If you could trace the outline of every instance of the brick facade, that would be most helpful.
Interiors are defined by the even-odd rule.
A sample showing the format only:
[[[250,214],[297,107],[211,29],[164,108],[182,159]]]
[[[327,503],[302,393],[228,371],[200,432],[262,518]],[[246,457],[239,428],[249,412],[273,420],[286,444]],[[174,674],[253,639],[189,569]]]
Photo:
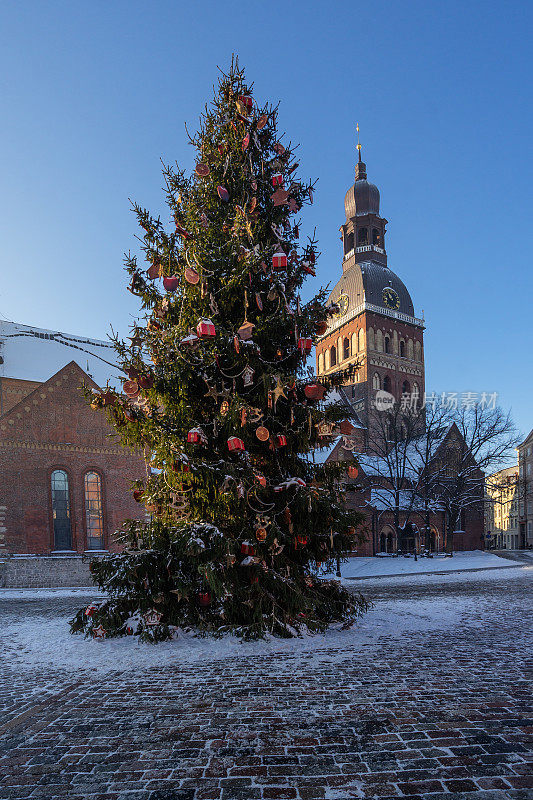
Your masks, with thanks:
[[[71,362],[45,382],[37,384],[27,381],[11,382],[10,395],[27,390],[20,400],[0,416],[0,506],[4,507],[3,514],[4,539],[0,541],[0,552],[20,554],[49,554],[55,551],[51,490],[51,475],[54,470],[62,470],[67,473],[71,528],[71,550],[82,554],[87,548],[84,477],[87,472],[96,472],[101,479],[104,529],[104,549],[117,550],[112,535],[125,518],[142,516],[143,511],[133,499],[129,488],[131,481],[144,476],[144,462],[140,456],[122,447],[117,440],[103,413],[92,411],[81,392],[82,383],[96,386],[91,379],[75,362]]]

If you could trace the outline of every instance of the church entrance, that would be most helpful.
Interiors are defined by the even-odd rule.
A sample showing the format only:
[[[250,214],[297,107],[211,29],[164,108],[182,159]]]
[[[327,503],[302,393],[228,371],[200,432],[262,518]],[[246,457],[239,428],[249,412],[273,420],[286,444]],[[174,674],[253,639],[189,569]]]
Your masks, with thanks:
[[[395,551],[394,544],[394,532],[390,526],[386,526],[381,530],[380,537],[380,552],[385,553],[392,553]]]

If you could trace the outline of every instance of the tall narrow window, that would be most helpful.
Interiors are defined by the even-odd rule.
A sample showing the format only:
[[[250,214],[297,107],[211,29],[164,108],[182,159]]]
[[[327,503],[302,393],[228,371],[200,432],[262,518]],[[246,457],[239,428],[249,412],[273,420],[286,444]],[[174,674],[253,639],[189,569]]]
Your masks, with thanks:
[[[68,478],[67,473],[62,470],[53,470],[51,477],[51,489],[54,543],[54,550],[72,550],[72,540]]]
[[[100,475],[95,472],[87,472],[84,480],[85,498],[85,511],[87,546],[87,550],[102,550],[104,546],[102,496]]]
[[[358,230],[358,245],[367,245],[368,243],[368,231],[366,227],[363,227]]]
[[[343,341],[343,359],[348,359],[350,356],[350,341],[348,337],[345,337]]]
[[[384,352],[386,353],[390,353],[390,338],[389,336],[385,336],[384,341]]]
[[[336,366],[337,362],[337,352],[335,346],[330,347],[330,367]]]
[[[386,377],[385,375],[383,386],[384,390],[390,393],[391,393],[392,387],[391,378],[387,375]]]

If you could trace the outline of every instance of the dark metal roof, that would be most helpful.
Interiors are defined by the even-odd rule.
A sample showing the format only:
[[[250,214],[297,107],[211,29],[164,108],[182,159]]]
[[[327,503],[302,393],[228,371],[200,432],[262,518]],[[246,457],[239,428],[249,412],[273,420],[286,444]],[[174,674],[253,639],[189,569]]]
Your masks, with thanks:
[[[388,286],[393,287],[400,299],[400,306],[398,311],[414,318],[414,308],[409,292],[399,277],[388,268],[373,262],[363,262],[355,264],[346,270],[331,292],[328,301],[328,305],[336,302],[341,294],[347,294],[350,300],[349,310],[366,302],[380,307],[387,308],[383,300],[383,289]]]
[[[350,188],[346,193],[344,203],[345,207],[346,219],[348,220],[359,215],[364,215],[369,213],[373,213],[379,216],[380,196],[379,191],[376,185],[365,180],[358,179]]]

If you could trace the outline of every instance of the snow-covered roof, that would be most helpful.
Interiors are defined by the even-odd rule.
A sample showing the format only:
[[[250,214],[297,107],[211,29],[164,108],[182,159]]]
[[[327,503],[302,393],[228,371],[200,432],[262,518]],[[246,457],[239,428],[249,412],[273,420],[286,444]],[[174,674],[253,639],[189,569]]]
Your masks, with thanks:
[[[0,321],[0,377],[33,381],[44,382],[71,361],[75,361],[99,386],[104,386],[108,380],[114,384],[120,372],[116,365],[116,354],[112,344],[108,342],[6,321]]]
[[[338,436],[331,441],[328,445],[320,449],[316,449],[312,451],[311,458],[312,461],[317,464],[324,464],[329,456],[330,456],[342,437]]]

